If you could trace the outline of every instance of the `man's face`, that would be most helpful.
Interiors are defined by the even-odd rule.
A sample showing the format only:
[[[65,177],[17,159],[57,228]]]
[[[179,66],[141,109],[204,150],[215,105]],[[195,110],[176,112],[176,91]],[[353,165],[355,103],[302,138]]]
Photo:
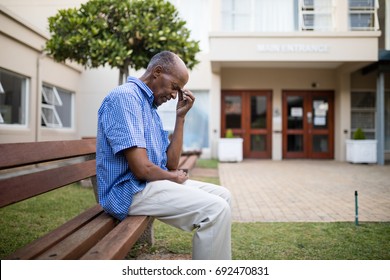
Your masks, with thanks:
[[[170,74],[165,73],[161,73],[161,74],[157,79],[155,86],[154,95],[154,103],[157,107],[166,102],[172,99],[176,98],[179,92],[184,85],[183,83],[172,75]]]

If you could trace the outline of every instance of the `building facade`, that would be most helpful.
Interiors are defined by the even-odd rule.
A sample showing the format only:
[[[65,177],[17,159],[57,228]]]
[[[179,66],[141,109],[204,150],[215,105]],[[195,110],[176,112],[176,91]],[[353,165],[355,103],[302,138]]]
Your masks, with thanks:
[[[387,72],[387,51],[389,44],[387,11],[390,7],[390,1],[384,0],[172,0],[192,31],[194,39],[199,40],[202,51],[199,55],[200,64],[193,69],[187,87],[196,94],[196,103],[186,122],[185,133],[185,149],[202,149],[202,156],[217,158],[219,139],[225,137],[227,131],[232,131],[235,136],[243,139],[243,158],[274,159],[332,159],[344,161],[346,157],[345,139],[350,139],[357,128],[362,128],[368,138],[376,139],[378,143],[378,163],[383,164],[390,155],[390,103],[389,78]],[[1,82],[9,74],[28,78],[26,86],[35,94],[26,95],[25,105],[30,107],[23,127],[20,131],[8,122],[12,118],[2,108],[3,122],[0,126],[0,142],[25,141],[39,141],[50,138],[83,137],[96,135],[96,113],[101,101],[117,80],[117,72],[106,69],[82,70],[76,66],[57,64],[41,54],[40,44],[29,48],[29,53],[35,53],[28,64],[32,70],[26,74],[26,68],[14,66],[21,47],[25,48],[32,41],[15,38],[13,30],[0,26],[1,49],[10,38],[14,38],[13,59],[2,51],[0,57]],[[35,18],[20,6],[13,6],[14,1],[27,2],[20,0],[2,0],[22,19],[37,25],[44,15]],[[159,109],[167,130],[172,129],[175,104],[167,104]],[[75,105],[70,117],[74,125],[68,128],[69,120],[63,120],[68,114],[60,111],[70,94]],[[36,130],[35,137],[27,136],[26,130]],[[38,36],[42,46],[45,36]],[[61,71],[62,75],[53,75],[55,71]],[[0,93],[0,106],[4,106]]]
[[[80,85],[80,79],[83,68],[73,64],[58,64],[43,54],[42,50],[47,38],[44,33],[4,7],[0,5],[0,143],[41,141],[59,139],[74,139],[78,137],[77,113],[76,111],[78,100],[77,92]]]
[[[363,128],[367,138],[378,140],[378,161],[383,163],[390,149],[390,97],[385,88],[389,81],[385,68],[372,67],[380,60],[379,52],[386,54],[388,44],[386,11],[389,7],[389,1],[361,0],[310,0],[306,1],[282,0],[271,1],[261,0],[236,1],[232,0],[200,1],[197,7],[190,8],[196,15],[207,6],[212,12],[196,26],[207,31],[208,44],[203,46],[205,50],[201,68],[193,72],[193,79],[200,85],[206,85],[209,101],[209,135],[211,157],[217,157],[218,141],[229,129],[235,136],[243,138],[243,158],[265,158],[277,160],[297,158],[312,159],[333,159],[344,161],[346,154],[345,140],[350,139],[356,129]],[[179,7],[187,1],[176,1]],[[206,79],[204,73],[210,73]]]

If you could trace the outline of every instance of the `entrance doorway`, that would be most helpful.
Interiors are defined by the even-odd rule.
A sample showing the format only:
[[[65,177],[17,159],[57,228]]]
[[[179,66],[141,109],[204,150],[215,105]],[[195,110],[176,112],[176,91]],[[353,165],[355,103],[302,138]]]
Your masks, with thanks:
[[[283,158],[288,158],[293,159],[297,158],[316,159],[334,159],[334,91],[283,91],[282,97],[283,115]]]
[[[239,137],[243,138],[243,154],[244,158],[271,158],[272,146],[272,113],[272,95],[271,91],[239,90],[235,91],[222,91],[221,110],[221,137],[225,137],[227,129],[232,131],[235,137]]]

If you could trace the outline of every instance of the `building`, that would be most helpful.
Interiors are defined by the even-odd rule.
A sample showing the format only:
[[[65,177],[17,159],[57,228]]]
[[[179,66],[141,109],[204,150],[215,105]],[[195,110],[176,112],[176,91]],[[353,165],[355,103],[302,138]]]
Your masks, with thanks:
[[[224,136],[229,128],[235,136],[243,138],[243,157],[279,160],[296,158],[345,160],[346,153],[345,140],[350,138],[357,128],[362,128],[368,138],[377,140],[378,163],[383,164],[390,156],[390,99],[387,50],[390,46],[388,33],[390,0],[313,0],[171,0],[186,20],[196,40],[200,40],[202,51],[199,55],[201,62],[192,72],[188,86],[196,95],[196,104],[186,122],[185,149],[202,149],[204,157],[218,157],[218,139]],[[110,88],[115,86],[117,73],[106,69],[84,70],[76,66],[57,64],[41,54],[39,46],[43,44],[45,37],[29,27],[26,21],[36,24],[49,14],[43,15],[45,0],[40,0],[36,6],[25,0],[2,0],[7,8],[1,8],[1,20],[15,21],[8,28],[2,23],[0,30],[1,48],[8,51],[0,51],[0,82],[10,74],[27,79],[22,87],[31,91],[22,100],[28,109],[24,108],[24,124],[0,123],[0,142],[21,141],[39,141],[48,139],[92,136],[96,135],[96,112],[101,101]],[[170,104],[160,109],[167,130],[171,128],[174,106]],[[74,108],[61,116],[59,102],[67,99],[67,93],[74,104]],[[26,72],[25,62],[14,59],[28,56],[30,72]],[[72,126],[66,127],[62,118],[70,113]],[[23,34],[16,36],[21,28],[28,29],[29,35]],[[3,120],[10,120],[8,113],[2,109]],[[4,102],[0,95],[0,108],[4,108]],[[47,101],[45,95],[51,95],[51,101]],[[35,6],[38,13],[30,13]],[[15,1],[26,5],[14,5]],[[74,1],[75,5],[86,1]],[[34,36],[39,42],[34,45]],[[62,75],[69,75],[65,81]],[[9,16],[14,13],[19,16]]]

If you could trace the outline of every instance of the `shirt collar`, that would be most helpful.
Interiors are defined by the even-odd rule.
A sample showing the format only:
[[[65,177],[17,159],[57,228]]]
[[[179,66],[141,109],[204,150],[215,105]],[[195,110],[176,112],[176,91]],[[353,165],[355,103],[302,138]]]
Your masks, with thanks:
[[[144,82],[139,79],[135,77],[129,76],[127,80],[127,82],[135,83],[141,90],[144,93],[148,100],[151,105],[155,107],[154,103],[154,95],[152,91]]]

